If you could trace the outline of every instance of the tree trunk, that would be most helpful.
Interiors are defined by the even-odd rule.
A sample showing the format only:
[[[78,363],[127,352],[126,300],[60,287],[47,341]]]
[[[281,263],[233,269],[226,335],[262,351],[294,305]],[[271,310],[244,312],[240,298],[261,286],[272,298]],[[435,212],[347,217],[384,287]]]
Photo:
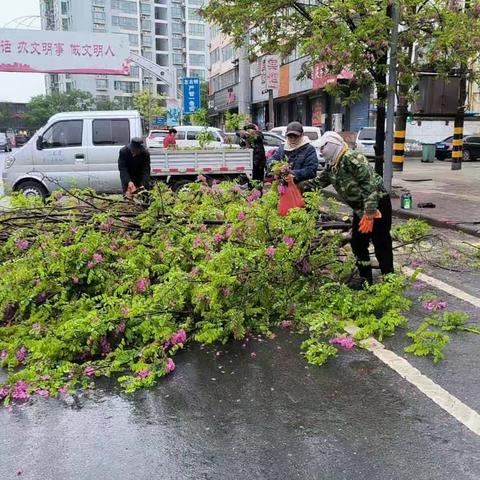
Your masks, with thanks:
[[[386,77],[384,74],[383,78],[376,81],[377,87],[377,108],[376,129],[376,133],[374,149],[375,153],[375,170],[377,174],[383,177],[384,156],[385,138],[386,103]]]

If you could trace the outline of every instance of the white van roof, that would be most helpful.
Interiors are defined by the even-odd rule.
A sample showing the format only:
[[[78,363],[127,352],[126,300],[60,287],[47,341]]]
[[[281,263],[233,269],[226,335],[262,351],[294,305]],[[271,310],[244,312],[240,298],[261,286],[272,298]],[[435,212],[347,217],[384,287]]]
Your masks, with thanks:
[[[64,112],[53,115],[49,120],[76,119],[81,119],[110,118],[140,118],[140,113],[135,110],[113,110],[111,111],[84,111]]]

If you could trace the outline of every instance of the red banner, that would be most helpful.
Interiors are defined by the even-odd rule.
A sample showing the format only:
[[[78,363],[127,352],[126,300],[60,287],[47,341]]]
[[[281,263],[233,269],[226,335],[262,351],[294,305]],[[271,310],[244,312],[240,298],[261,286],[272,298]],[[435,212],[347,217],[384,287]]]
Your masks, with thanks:
[[[338,80],[350,80],[354,78],[354,76],[352,72],[346,69],[343,69],[340,74],[336,75],[327,74],[326,75],[324,65],[320,64],[320,63],[315,65],[313,73],[313,89],[320,89],[325,88],[325,86],[329,84],[334,83]]]

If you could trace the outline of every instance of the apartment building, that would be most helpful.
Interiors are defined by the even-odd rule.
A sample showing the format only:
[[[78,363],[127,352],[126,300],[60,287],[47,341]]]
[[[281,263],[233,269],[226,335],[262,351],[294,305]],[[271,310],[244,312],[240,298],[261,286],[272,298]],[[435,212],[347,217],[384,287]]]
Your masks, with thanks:
[[[184,76],[195,76],[205,81],[208,69],[207,46],[207,26],[197,12],[205,0],[40,0],[42,23],[42,28],[48,30],[121,33],[128,35],[131,51],[163,67],[168,68],[170,72],[171,86],[166,85],[133,63],[129,77],[98,75],[50,74],[46,76],[47,92],[60,91],[64,92],[75,89],[87,91],[100,100],[116,100],[122,108],[131,108],[133,94],[141,89],[148,88],[169,98],[178,99],[181,94],[181,81]]]

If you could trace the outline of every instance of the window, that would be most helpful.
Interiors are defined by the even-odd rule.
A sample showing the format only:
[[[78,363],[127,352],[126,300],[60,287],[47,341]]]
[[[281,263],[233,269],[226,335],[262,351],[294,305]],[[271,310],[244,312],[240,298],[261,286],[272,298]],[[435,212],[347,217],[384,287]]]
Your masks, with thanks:
[[[102,12],[96,11],[94,12],[93,13],[93,18],[94,22],[99,22],[104,23],[105,21],[105,12]]]
[[[158,38],[156,40],[156,50],[163,51],[168,51],[168,39]]]
[[[157,54],[156,57],[156,61],[157,65],[164,66],[168,66],[168,54]]]
[[[211,27],[210,32],[210,36],[212,39],[218,36],[221,32],[218,26],[215,25]]]
[[[127,0],[111,0],[111,8],[119,10],[125,13],[133,14],[137,14],[137,6],[136,2]]]
[[[132,46],[138,46],[139,44],[139,39],[137,34],[130,34],[128,35],[129,39],[129,45]]]
[[[60,148],[78,146],[82,146],[83,124],[83,120],[70,120],[68,121],[60,121],[51,126],[43,135],[43,149]]]
[[[172,43],[172,48],[175,49],[183,49],[185,45],[183,40],[182,38],[174,37],[173,36]]]
[[[229,60],[233,58],[234,54],[234,50],[231,44],[228,45],[222,48],[222,59],[224,62]]]
[[[141,3],[140,6],[140,10],[141,14],[150,15],[151,13],[151,5],[146,3]]]
[[[168,85],[161,84],[157,84],[157,94],[162,95],[168,95],[169,91]]]
[[[204,4],[204,0],[189,0],[189,4],[191,5],[195,5],[202,6]]]
[[[195,54],[190,54],[189,57],[189,61],[190,65],[195,66],[205,66],[205,55]]]
[[[191,20],[198,21],[202,21],[202,17],[199,14],[199,10],[195,8],[188,8],[188,19]]]
[[[92,0],[92,5],[95,6],[105,6],[105,0]]]
[[[181,54],[174,53],[173,56],[173,64],[178,65],[182,65],[184,62],[183,55]]]
[[[133,106],[133,101],[132,97],[127,97],[117,96],[113,98],[115,102],[121,109],[126,110],[131,109]]]
[[[155,7],[155,19],[160,20],[167,20],[168,18],[167,13],[167,9],[165,8],[159,7]]]
[[[113,16],[111,17],[112,21],[112,25],[115,26],[128,30],[138,30],[138,26],[137,19],[135,18]]]
[[[187,140],[196,140],[199,133],[201,133],[202,132],[194,131],[188,131],[187,134]]]
[[[155,3],[158,4],[167,4],[167,0],[155,0]]]
[[[180,7],[176,7],[172,6],[171,10],[172,18],[183,19],[183,9]]]
[[[135,82],[121,81],[116,81],[115,80],[114,85],[115,90],[119,90],[125,93],[133,93],[139,91],[139,83]]]
[[[189,34],[194,35],[202,36],[205,35],[205,26],[204,24],[194,23],[190,23],[188,29],[189,27]]]
[[[195,39],[189,39],[189,49],[192,50],[201,51],[205,51],[205,40]]]
[[[93,31],[98,32],[106,32],[106,29],[105,24],[100,24],[94,23],[93,26]]]
[[[67,2],[62,1],[61,4],[61,14],[63,15],[67,15],[68,13],[68,6],[69,6]]]
[[[177,34],[183,34],[185,30],[184,31],[184,26],[182,23],[174,22],[172,24],[172,33]]]
[[[308,137],[309,139],[313,141],[318,140],[319,137],[317,132],[304,132],[304,135]]]
[[[141,35],[142,41],[142,46],[152,47],[152,39],[151,35],[147,35],[143,34]]]
[[[201,80],[205,80],[206,75],[206,71],[205,70],[191,69],[190,70],[190,76],[193,77],[197,77],[201,79]]]
[[[69,19],[67,18],[62,18],[62,30],[67,31],[69,28]]]
[[[94,145],[125,145],[129,143],[130,139],[130,127],[128,119],[102,119],[93,121],[93,131],[92,133]]]
[[[137,66],[132,65],[131,67],[130,65],[130,76],[133,77],[138,78],[139,76],[139,67]]]
[[[104,90],[108,89],[108,80],[106,79],[96,79],[96,88],[100,90]]]
[[[221,58],[220,57],[220,48],[217,48],[210,52],[210,63],[213,64],[219,62]]]
[[[168,34],[168,24],[166,23],[156,23],[155,26],[155,34],[158,35],[163,36],[167,36]]]
[[[278,147],[282,145],[283,144],[283,140],[274,136],[269,135],[265,135],[264,138],[264,144],[265,146]]]
[[[141,28],[142,30],[151,31],[152,27],[152,23],[151,20],[146,19],[142,19],[141,22]]]

